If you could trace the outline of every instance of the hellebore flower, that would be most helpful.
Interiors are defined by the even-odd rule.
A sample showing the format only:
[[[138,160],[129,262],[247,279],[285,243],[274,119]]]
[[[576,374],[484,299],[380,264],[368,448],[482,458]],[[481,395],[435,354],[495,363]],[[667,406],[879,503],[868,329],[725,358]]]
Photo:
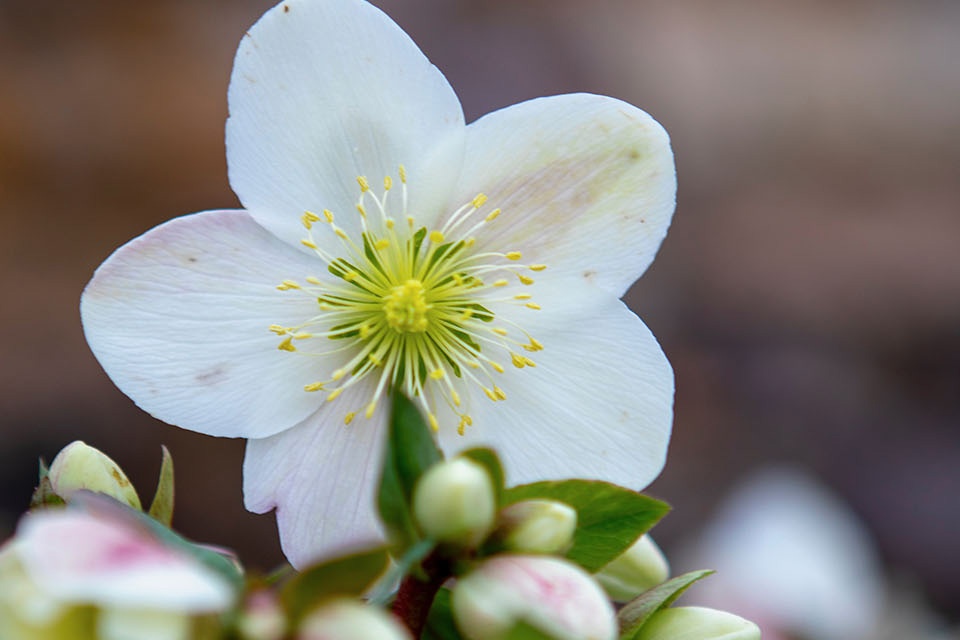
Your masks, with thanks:
[[[380,534],[372,506],[389,388],[398,388],[420,405],[445,450],[483,444],[497,447],[516,481],[581,476],[642,488],[663,466],[672,418],[673,373],[653,335],[619,299],[654,259],[674,209],[675,173],[668,135],[647,113],[614,98],[582,94],[536,99],[492,113],[465,127],[460,102],[445,79],[402,30],[377,8],[359,0],[289,0],[267,12],[245,35],[236,57],[228,95],[227,154],[230,182],[245,210],[204,212],[171,220],[120,248],[99,268],[84,294],[81,309],[87,340],[110,378],[142,408],[164,421],[210,435],[249,438],[243,474],[246,508],[259,513],[276,508],[283,549],[293,564],[301,566],[324,550]]]

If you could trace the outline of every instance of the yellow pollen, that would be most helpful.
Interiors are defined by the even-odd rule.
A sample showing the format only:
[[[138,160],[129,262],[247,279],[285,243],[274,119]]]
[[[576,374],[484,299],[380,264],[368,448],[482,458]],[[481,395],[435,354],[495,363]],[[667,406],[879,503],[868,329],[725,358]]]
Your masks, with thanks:
[[[493,361],[488,362],[492,368],[499,373],[504,373],[505,370],[503,366]]]
[[[370,187],[366,177],[362,176],[358,176],[356,179],[360,187],[362,193],[367,193],[370,189]]]
[[[518,274],[518,278],[521,283],[525,285],[531,285],[535,282],[534,281],[533,279],[527,276],[520,274]]]
[[[296,347],[292,345],[292,337],[287,337],[278,345],[278,349],[285,351],[292,352],[296,351]]]
[[[523,357],[524,362],[526,366],[533,367],[537,367],[536,363],[529,358],[527,357]]]
[[[526,307],[535,310],[540,310],[541,308],[539,304],[533,302],[529,302],[525,304]]]
[[[307,247],[313,249],[317,249],[317,246],[312,240],[308,239],[302,239],[300,243]]]
[[[431,429],[436,432],[439,431],[439,424],[435,415],[431,413],[428,417],[428,419]]]
[[[430,374],[430,377],[435,380],[439,380],[443,378],[444,377],[444,373],[443,369],[438,369],[433,370]]]
[[[343,387],[339,387],[331,392],[327,397],[327,402],[332,401],[339,397],[343,391]]]
[[[512,363],[515,367],[519,368],[523,368],[526,364],[524,357],[517,353],[511,351],[511,357]]]
[[[344,421],[345,425],[350,425],[351,423],[354,419],[357,413],[353,412],[349,412],[344,416]]]
[[[461,403],[461,399],[459,394],[454,390],[451,390],[451,398],[454,404],[454,405],[459,407]]]
[[[385,224],[388,230],[390,230],[394,229],[395,225],[395,220],[391,218],[387,218],[385,222]]]
[[[495,385],[493,390],[498,400],[502,400],[501,401],[506,399],[506,395],[504,391],[500,388],[496,386]]]
[[[365,218],[367,214],[365,208],[362,204],[358,204],[356,207],[357,210],[360,215]]]
[[[308,392],[314,392],[319,391],[324,389],[324,382],[314,382],[304,386],[304,390]]]
[[[528,345],[523,346],[524,349],[530,352],[534,352],[539,351],[543,349],[543,345],[533,338],[531,337]]]
[[[503,336],[504,336],[508,335],[508,331],[505,329],[500,327],[496,327],[491,330],[498,335]]]
[[[483,389],[484,392],[490,400],[494,402],[498,400],[498,398],[494,391],[485,387]]]
[[[346,375],[347,371],[342,368],[335,371],[331,376],[332,380],[337,381],[341,379]]]
[[[332,223],[334,221],[334,217],[333,213],[329,210],[324,208],[323,213],[324,217],[328,223]]]
[[[484,193],[480,193],[473,199],[472,204],[475,209],[479,209],[487,201],[487,197]]]
[[[428,312],[431,307],[427,302],[423,284],[417,279],[409,279],[402,285],[393,287],[388,295],[383,298],[383,309],[388,325],[398,333],[421,333],[426,331],[429,325]]]
[[[313,334],[308,332],[299,332],[292,335],[291,337],[296,340],[301,340],[313,337]]]
[[[370,325],[364,324],[359,327],[359,334],[361,338],[365,339],[369,337],[371,332]]]
[[[348,239],[347,235],[343,230],[339,228],[335,228],[335,234],[342,239]]]
[[[372,417],[376,409],[376,401],[369,403],[366,409],[365,413],[365,417],[368,419]]]
[[[498,217],[501,213],[501,209],[497,208],[490,212],[485,218],[485,222],[491,222]]]
[[[435,230],[430,232],[429,237],[431,242],[435,244],[439,244],[444,242],[445,238],[443,233],[439,230]]]
[[[383,238],[376,242],[374,246],[378,251],[382,251],[388,248],[390,244],[388,240]]]
[[[392,179],[390,176],[386,176],[385,175],[383,185],[384,183],[384,189],[385,191],[389,191],[392,187]]]
[[[402,183],[406,183],[406,173],[404,165],[400,164],[398,168],[399,177],[400,177]]]
[[[509,281],[505,279],[498,279],[492,283],[492,286],[497,287],[503,287],[508,285]]]
[[[321,285],[322,281],[318,278],[315,276],[309,276],[305,278],[307,282],[316,285]]]
[[[279,290],[284,291],[294,289],[301,289],[300,285],[295,282],[291,280],[284,280],[281,284],[276,287]]]
[[[532,298],[532,294],[518,294],[512,297],[516,300],[528,300]]]
[[[535,264],[529,266],[529,269],[533,271],[538,272],[545,270],[548,266],[544,264]]]
[[[269,326],[269,330],[274,333],[278,335],[283,335],[287,333],[288,329],[280,325],[274,324]]]
[[[509,252],[505,254],[506,258],[513,261],[520,260],[522,256],[521,252],[513,251],[514,252]]]

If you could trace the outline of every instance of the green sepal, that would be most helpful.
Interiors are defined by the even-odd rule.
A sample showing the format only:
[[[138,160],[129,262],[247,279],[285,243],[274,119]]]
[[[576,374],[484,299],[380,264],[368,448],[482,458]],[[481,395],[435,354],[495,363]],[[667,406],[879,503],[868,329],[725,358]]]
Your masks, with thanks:
[[[505,491],[505,505],[529,499],[550,499],[565,503],[576,509],[578,518],[573,545],[566,557],[591,572],[597,571],[625,551],[644,533],[660,520],[671,509],[666,503],[614,484],[598,481],[572,479],[559,481],[547,481],[513,487]]]
[[[373,605],[385,605],[394,597],[396,585],[409,575],[414,574],[421,578],[425,576],[421,563],[436,547],[436,543],[428,539],[423,539],[412,545],[394,564],[378,582],[376,586],[372,589],[367,599]]]
[[[451,590],[442,587],[437,593],[431,606],[425,627],[421,635],[421,640],[463,640],[454,620],[451,601]]]
[[[442,454],[435,444],[432,432],[413,403],[400,392],[395,391],[392,395],[387,441],[377,499],[378,510],[391,541],[401,550],[405,550],[420,539],[412,512],[412,496],[417,481],[427,469],[442,460]]]
[[[382,546],[317,564],[296,575],[283,586],[280,595],[280,601],[294,626],[307,614],[324,600],[336,596],[361,597],[386,570],[389,564],[388,547]]]
[[[148,512],[150,516],[168,527],[172,525],[175,495],[174,486],[174,469],[172,456],[166,446],[162,445],[162,461],[156,490]]]
[[[461,452],[459,456],[468,458],[484,467],[489,474],[494,488],[495,504],[498,511],[504,499],[505,483],[505,475],[502,464],[498,455],[494,450],[487,448],[474,448]]]
[[[31,510],[44,507],[53,506],[61,506],[65,505],[64,499],[55,493],[49,478],[49,469],[44,459],[41,457],[38,461],[39,465],[38,480],[38,484],[35,488],[30,500],[29,509]]]
[[[687,573],[667,581],[645,592],[625,605],[618,614],[618,620],[620,628],[619,640],[632,640],[637,636],[644,625],[654,613],[668,607],[688,588],[694,583],[703,578],[715,572],[711,570],[701,570]]]

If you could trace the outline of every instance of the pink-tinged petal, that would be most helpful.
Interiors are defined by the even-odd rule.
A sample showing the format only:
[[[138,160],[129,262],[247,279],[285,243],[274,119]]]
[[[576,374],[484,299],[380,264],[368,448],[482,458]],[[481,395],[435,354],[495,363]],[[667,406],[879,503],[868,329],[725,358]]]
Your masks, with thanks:
[[[129,523],[103,520],[85,512],[72,510],[56,510],[30,513],[19,524],[15,547],[27,574],[45,592],[64,602],[83,603],[114,607],[138,607],[176,611],[221,611],[229,606],[233,597],[230,587],[224,579],[190,558],[165,547],[144,531]]]
[[[269,11],[246,33],[237,53],[228,96],[230,115],[227,124],[227,155],[231,186],[257,221],[283,240],[298,246],[303,233],[299,220],[304,211],[333,210],[340,225],[352,232],[359,226],[354,207],[360,194],[356,178],[365,175],[376,189],[389,174],[399,186],[398,169],[403,164],[410,178],[410,198],[420,214],[437,207],[454,183],[463,157],[463,117],[459,102],[446,80],[399,27],[376,7],[359,0],[325,0],[321,2],[288,0]]]
[[[376,514],[375,499],[384,445],[387,403],[381,403],[369,420],[362,412],[374,389],[362,384],[350,390],[292,429],[265,439],[252,439],[248,442],[243,470],[245,507],[253,512],[264,513],[275,508],[282,548],[287,558],[295,567],[304,568],[321,556],[384,539]],[[358,413],[348,426],[344,421],[345,413],[359,409]]]
[[[264,437],[295,425],[314,411],[322,399],[305,392],[302,387],[328,371],[318,359],[278,350],[280,338],[269,330],[271,324],[291,326],[316,314],[316,301],[302,291],[277,291],[277,284],[325,269],[324,263],[294,250],[258,226],[249,215],[240,211],[215,211],[170,220],[117,250],[98,270],[82,295],[81,312],[85,334],[91,349],[115,384],[144,410],[169,423],[211,435],[238,437]]]
[[[489,114],[468,126],[466,160],[453,202],[467,201],[480,191],[489,197],[488,206],[501,208],[503,213],[477,236],[478,247],[498,251],[522,251],[525,262],[546,264],[551,273],[581,279],[620,295],[646,270],[664,237],[674,210],[676,185],[673,157],[667,132],[645,112],[614,98],[584,94],[574,94],[531,100]]]
[[[469,409],[474,421],[460,437],[451,429],[441,429],[439,436],[446,452],[478,445],[493,446],[503,458],[511,483],[578,477],[603,480],[640,490],[658,475],[664,464],[671,429],[674,385],[672,369],[655,338],[641,320],[618,299],[586,283],[564,283],[540,283],[532,288],[542,309],[535,311],[520,307],[508,315],[544,345],[541,352],[521,352],[537,365],[518,369],[505,362],[506,371],[493,377],[508,397],[503,401],[491,402],[481,393],[472,395]]]

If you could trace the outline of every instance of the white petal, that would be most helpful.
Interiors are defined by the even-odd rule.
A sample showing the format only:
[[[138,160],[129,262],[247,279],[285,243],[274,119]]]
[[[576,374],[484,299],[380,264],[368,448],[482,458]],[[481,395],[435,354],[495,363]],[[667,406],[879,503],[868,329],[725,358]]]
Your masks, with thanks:
[[[575,94],[530,100],[489,114],[467,127],[467,152],[463,172],[452,202],[459,204],[482,192],[489,197],[487,208],[500,207],[503,213],[477,238],[478,246],[495,251],[521,251],[526,262],[547,264],[551,272],[585,280],[620,295],[648,268],[667,230],[674,209],[676,185],[672,152],[666,132],[648,114],[622,101],[602,96]]]
[[[456,96],[445,79],[402,30],[377,8],[359,0],[325,0],[321,2],[289,0],[267,12],[248,32],[237,53],[228,96],[230,115],[227,125],[227,154],[231,186],[257,221],[278,236],[296,245],[303,235],[298,222],[303,211],[333,210],[342,226],[352,231],[350,220],[357,221],[354,206],[360,193],[356,178],[363,174],[375,188],[389,174],[398,185],[398,166],[404,164],[410,177],[411,199],[420,210],[437,208],[426,201],[445,198],[455,179],[462,159],[463,114]]]
[[[294,567],[303,568],[319,557],[340,550],[382,540],[383,534],[375,514],[375,498],[385,437],[386,403],[382,402],[370,419],[363,417],[362,408],[369,400],[372,389],[362,384],[323,406],[320,411],[292,429],[268,438],[249,440],[244,461],[244,498],[247,509],[262,514],[276,507],[281,544],[285,555]],[[360,412],[350,425],[344,425],[345,412],[359,408]]]
[[[440,430],[441,441],[447,452],[478,445],[493,446],[503,458],[511,483],[579,477],[609,481],[634,489],[643,488],[657,476],[664,463],[671,428],[674,384],[672,370],[655,338],[639,318],[614,296],[588,285],[574,282],[551,288],[535,286],[542,309],[513,317],[545,346],[542,351],[526,354],[538,365],[520,370],[510,367],[495,379],[508,397],[493,404],[481,394],[471,395],[473,423],[460,438],[453,430]]]
[[[142,408],[161,420],[192,430],[217,436],[264,437],[293,426],[315,410],[321,399],[304,391],[303,386],[330,372],[314,358],[278,350],[279,338],[267,329],[272,324],[291,326],[316,314],[316,302],[302,291],[277,291],[276,286],[285,279],[299,279],[326,268],[319,259],[300,254],[262,229],[243,211],[219,211],[191,215],[169,221],[118,249],[98,270],[82,295],[81,314],[88,343],[112,381]]]

